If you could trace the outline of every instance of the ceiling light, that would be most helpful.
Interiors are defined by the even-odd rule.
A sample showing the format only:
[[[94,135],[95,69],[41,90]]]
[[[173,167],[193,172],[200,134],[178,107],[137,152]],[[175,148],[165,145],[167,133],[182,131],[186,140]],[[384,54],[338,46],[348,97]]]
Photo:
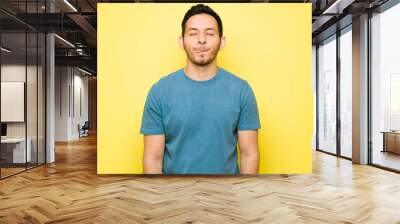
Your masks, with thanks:
[[[336,0],[335,2],[326,9],[324,11],[322,14],[339,14],[343,13],[343,9],[344,9],[354,2],[356,0]]]
[[[84,73],[90,75],[90,76],[94,75],[89,72],[78,67],[78,71],[79,70]]]
[[[78,10],[69,2],[67,1],[69,0],[64,0],[64,1],[74,12],[78,12]]]
[[[60,36],[56,34],[53,35],[68,45],[74,48],[75,48],[75,45],[74,45],[65,39]]]
[[[1,51],[3,51],[7,53],[10,53],[12,51],[4,47],[1,47]]]

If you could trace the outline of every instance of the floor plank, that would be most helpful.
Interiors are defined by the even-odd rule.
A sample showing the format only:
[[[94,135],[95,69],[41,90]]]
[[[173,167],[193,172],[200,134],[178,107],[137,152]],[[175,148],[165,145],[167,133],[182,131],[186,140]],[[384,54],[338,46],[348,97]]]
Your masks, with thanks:
[[[97,176],[96,171],[96,137],[92,136],[77,141],[56,145],[56,163],[42,166],[0,181],[0,223],[211,223],[400,223],[400,175],[369,166],[356,165],[347,160],[341,159],[319,152],[313,153],[313,175],[291,175],[287,176],[273,175],[226,177],[204,177],[200,176],[184,177],[151,177],[120,175],[114,176]]]

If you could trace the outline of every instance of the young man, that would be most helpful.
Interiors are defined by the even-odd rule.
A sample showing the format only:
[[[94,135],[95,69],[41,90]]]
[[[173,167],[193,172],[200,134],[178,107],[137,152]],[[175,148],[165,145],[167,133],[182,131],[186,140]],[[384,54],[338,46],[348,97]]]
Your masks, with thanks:
[[[225,42],[221,20],[217,13],[209,7],[199,3],[186,12],[182,22],[182,34],[179,38],[180,47],[185,50],[187,57],[186,67],[160,79],[157,83],[153,85],[147,97],[143,114],[141,132],[144,136],[144,174],[151,174],[254,174],[258,173],[259,156],[257,131],[260,127],[257,105],[254,94],[248,83],[225,70],[217,66],[217,55],[219,50],[224,48]],[[240,170],[237,162],[238,158],[236,147],[238,142],[240,150]]]

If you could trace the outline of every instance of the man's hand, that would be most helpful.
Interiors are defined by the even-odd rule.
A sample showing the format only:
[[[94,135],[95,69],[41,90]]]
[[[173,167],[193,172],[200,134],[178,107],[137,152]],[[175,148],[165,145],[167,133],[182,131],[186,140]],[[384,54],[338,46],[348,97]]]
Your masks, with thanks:
[[[163,160],[164,151],[165,145],[165,136],[163,135],[144,135],[144,147],[143,166],[143,170],[144,174],[162,174]]]
[[[258,138],[258,131],[256,130],[239,130],[238,133],[238,141],[240,152],[240,173],[243,174],[257,174],[258,172],[259,161]]]

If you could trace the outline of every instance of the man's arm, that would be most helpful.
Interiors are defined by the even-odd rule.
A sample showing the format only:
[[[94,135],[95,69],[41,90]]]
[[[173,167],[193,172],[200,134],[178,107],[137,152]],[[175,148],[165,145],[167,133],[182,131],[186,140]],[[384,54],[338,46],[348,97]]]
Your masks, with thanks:
[[[256,130],[239,130],[238,133],[238,141],[240,152],[240,173],[243,174],[257,174],[258,172],[259,161],[258,138],[258,131]]]
[[[143,168],[144,174],[162,174],[163,161],[163,157],[165,145],[165,135],[144,135],[144,147]]]

